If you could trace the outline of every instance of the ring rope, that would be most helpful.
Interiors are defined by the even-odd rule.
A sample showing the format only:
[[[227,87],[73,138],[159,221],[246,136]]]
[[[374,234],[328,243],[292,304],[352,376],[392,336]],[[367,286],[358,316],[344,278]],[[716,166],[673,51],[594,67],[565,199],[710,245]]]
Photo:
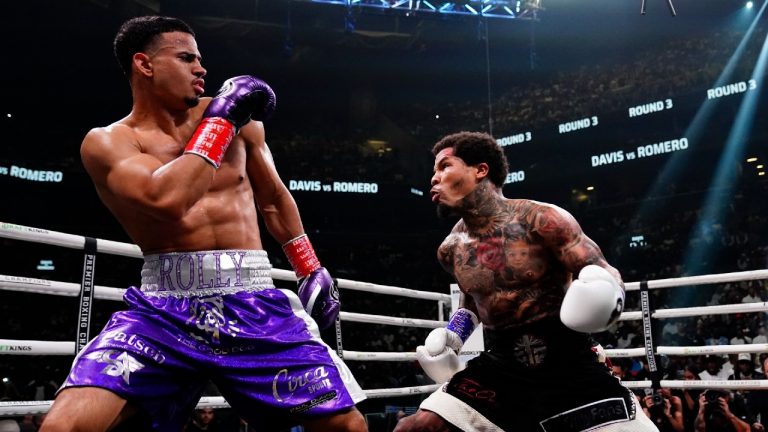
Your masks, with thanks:
[[[398,362],[402,361],[407,362],[418,360],[415,352],[372,352],[350,351],[344,350],[344,360],[363,361],[385,361]]]
[[[337,279],[337,283],[339,288],[384,294],[428,300],[441,301],[450,303],[451,299],[450,295],[441,293],[421,291],[405,288],[356,281],[345,279]]]
[[[50,341],[28,340],[0,339],[0,355],[75,355],[75,343],[68,341]],[[344,360],[369,361],[402,361],[407,362],[416,360],[416,356],[415,352],[371,352],[351,351],[343,350],[343,356]]]
[[[64,341],[50,341],[28,340],[0,339],[0,355],[74,355],[74,342]],[[768,352],[768,344],[745,344],[743,345],[716,345],[694,346],[658,346],[655,354],[663,355],[690,356],[716,354],[759,353]],[[344,350],[344,359],[356,361],[403,361],[407,362],[416,360],[416,352],[375,352],[353,351]],[[610,358],[623,358],[640,357],[645,355],[645,348],[613,349],[605,349],[606,355]]]
[[[81,250],[84,249],[85,236],[81,236],[14,224],[2,222],[0,224],[0,237],[25,241],[29,241]],[[143,256],[139,247],[132,244],[124,243],[101,239],[97,239],[97,251],[110,254],[139,258]]]
[[[660,380],[662,388],[677,389],[708,389],[713,388],[735,390],[747,390],[751,389],[755,390],[768,389],[768,380],[763,379],[761,380]],[[622,381],[623,385],[629,388],[651,388],[651,383],[650,379],[645,381]]]
[[[79,284],[41,279],[4,275],[0,275],[0,289],[30,292],[66,296],[79,296]],[[652,313],[652,317],[658,319],[739,313],[762,312],[768,311],[768,302],[757,302],[736,304],[681,308],[659,309]],[[435,328],[445,324],[444,321],[378,316],[348,312],[341,312],[342,318],[348,321],[372,323],[376,324],[405,325],[428,328]],[[96,286],[95,296],[99,299],[107,299],[121,301],[125,289],[101,286]],[[622,321],[642,319],[642,311],[626,311],[618,318]],[[371,317],[370,320],[362,317]],[[362,285],[375,285],[363,283]],[[428,292],[422,294],[434,294]],[[393,293],[386,294],[398,295]]]
[[[72,283],[59,281],[53,281],[42,279],[3,275],[0,275],[0,289],[25,292],[72,297],[78,296],[80,292],[80,285],[76,283]],[[120,288],[101,286],[94,286],[94,297],[97,299],[122,301],[123,295],[126,290]]]
[[[39,279],[18,277],[14,276],[0,275],[0,289],[74,297],[79,295],[80,289],[79,284]],[[344,321],[364,323],[426,328],[438,328],[446,325],[445,321],[385,316],[341,311],[338,316]],[[94,290],[94,298],[99,299],[121,301],[126,290],[112,287],[96,286]]]
[[[651,280],[647,281],[649,289],[656,289],[705,284],[711,284],[731,282],[751,280],[768,279],[768,269],[756,270],[692,276]],[[640,291],[640,282],[630,282],[625,284],[625,291]]]
[[[753,303],[745,303],[722,305],[683,308],[657,309],[650,315],[656,319],[662,319],[708,315],[716,315],[736,313],[740,313],[761,312],[768,311],[768,302],[757,302]],[[623,321],[630,320],[638,320],[642,319],[642,311],[629,311],[621,314],[619,320]]]
[[[760,353],[764,352],[768,352],[768,344],[745,344],[741,345],[716,345],[694,346],[658,346],[656,349],[656,354],[661,355],[667,355],[686,356],[716,354]],[[645,355],[645,348],[639,348],[615,349],[605,349],[606,356],[610,358],[619,358],[640,357]]]
[[[444,327],[447,323],[443,321],[421,319],[384,316],[341,311],[339,315],[343,322],[344,321],[399,326],[427,328],[435,328]]]

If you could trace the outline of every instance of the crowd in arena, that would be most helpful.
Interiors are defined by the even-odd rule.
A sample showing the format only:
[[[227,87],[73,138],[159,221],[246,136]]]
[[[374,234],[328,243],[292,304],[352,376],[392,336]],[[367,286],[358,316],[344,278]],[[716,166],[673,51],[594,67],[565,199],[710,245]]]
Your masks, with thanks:
[[[694,93],[702,100],[705,94],[704,90],[716,83],[727,63],[735,61],[729,77],[734,82],[750,78],[761,47],[762,38],[758,36],[746,41],[739,56],[731,58],[744,37],[744,32],[734,30],[700,34],[684,38],[674,38],[651,49],[632,50],[622,56],[568,70],[551,73],[544,71],[535,79],[506,84],[498,89],[491,105],[493,126],[506,132],[537,129],[550,125],[603,113],[626,111],[629,107],[674,96],[681,97]],[[407,125],[413,133],[429,135],[434,134],[432,128],[458,125],[468,130],[489,130],[487,101],[475,99],[442,107],[439,123],[423,121]],[[415,114],[405,118],[426,120],[434,116],[435,106],[415,105]],[[766,30],[764,25],[755,27],[754,35],[764,35]]]

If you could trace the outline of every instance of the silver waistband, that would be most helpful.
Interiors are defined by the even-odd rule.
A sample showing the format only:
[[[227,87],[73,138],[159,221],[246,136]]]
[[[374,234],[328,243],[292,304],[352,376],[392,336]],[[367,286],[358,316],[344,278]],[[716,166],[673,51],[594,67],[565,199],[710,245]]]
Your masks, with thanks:
[[[266,251],[260,250],[214,250],[212,251],[179,252],[145,255],[141,276],[141,289],[147,296],[168,297],[191,297],[233,293],[243,291],[259,291],[275,287],[270,275],[272,267],[268,259]]]

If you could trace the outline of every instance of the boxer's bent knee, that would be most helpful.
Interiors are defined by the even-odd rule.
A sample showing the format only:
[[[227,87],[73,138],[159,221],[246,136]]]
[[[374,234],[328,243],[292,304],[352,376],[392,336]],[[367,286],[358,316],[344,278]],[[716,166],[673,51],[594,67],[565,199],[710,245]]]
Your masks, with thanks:
[[[94,387],[65,388],[56,398],[39,431],[44,432],[58,432],[62,431],[79,432],[106,431],[137,412],[126,400],[107,390]]]
[[[459,430],[453,427],[441,417],[433,412],[420,409],[412,415],[402,418],[397,424],[393,432],[451,432]]]
[[[308,432],[321,432],[325,431],[336,432],[367,432],[367,426],[364,416],[355,408],[350,408],[352,409],[321,418],[305,421],[303,425]]]

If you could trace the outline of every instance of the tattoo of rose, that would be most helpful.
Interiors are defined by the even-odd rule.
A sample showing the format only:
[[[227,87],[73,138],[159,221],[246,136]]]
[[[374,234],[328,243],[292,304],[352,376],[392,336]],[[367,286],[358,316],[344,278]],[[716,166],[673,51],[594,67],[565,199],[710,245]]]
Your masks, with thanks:
[[[504,264],[504,258],[503,243],[501,239],[493,238],[484,241],[478,245],[477,252],[478,260],[481,266],[495,271],[499,271],[503,270]]]

